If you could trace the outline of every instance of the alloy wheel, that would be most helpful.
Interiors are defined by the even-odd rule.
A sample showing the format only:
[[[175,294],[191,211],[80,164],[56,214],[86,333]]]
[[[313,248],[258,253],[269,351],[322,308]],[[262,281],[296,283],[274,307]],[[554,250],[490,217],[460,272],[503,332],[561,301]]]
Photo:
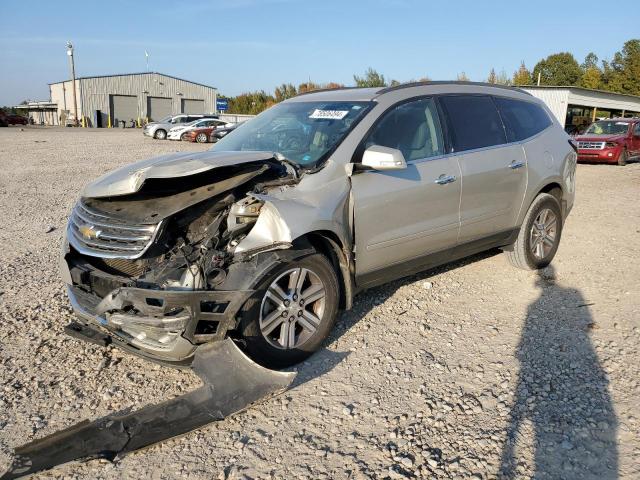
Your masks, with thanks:
[[[259,324],[260,330],[263,336],[271,345],[281,349],[292,349],[300,347],[314,335],[320,325],[324,313],[326,302],[325,286],[319,276],[311,270],[306,268],[295,268],[286,271],[276,278],[268,288],[263,298],[260,309]]]
[[[532,224],[530,234],[530,248],[534,257],[540,260],[545,258],[551,251],[555,245],[557,233],[557,219],[556,215],[551,209],[545,208],[540,211]]]

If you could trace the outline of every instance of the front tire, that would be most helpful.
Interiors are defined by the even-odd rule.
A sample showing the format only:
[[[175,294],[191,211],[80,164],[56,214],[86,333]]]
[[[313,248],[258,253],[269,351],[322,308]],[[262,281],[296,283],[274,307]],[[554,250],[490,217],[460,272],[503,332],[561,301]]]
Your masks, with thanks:
[[[518,268],[529,270],[542,269],[549,265],[557,252],[561,236],[563,224],[560,204],[557,198],[549,194],[543,193],[538,195],[531,205],[526,215],[515,243],[506,251],[507,257],[512,265]]]
[[[204,133],[199,133],[196,137],[196,142],[199,143],[207,143],[208,139],[207,135]]]
[[[628,158],[628,153],[626,149],[622,151],[618,159],[618,165],[620,166],[624,166],[627,164]]]
[[[269,368],[285,368],[300,362],[318,350],[331,331],[337,315],[339,300],[339,288],[336,273],[332,265],[324,255],[313,254],[281,265],[268,274],[260,281],[254,294],[241,309],[240,332],[243,338],[245,348],[250,357],[260,364]]]
[[[162,129],[157,129],[154,135],[155,140],[156,139],[162,140],[166,139],[167,133],[166,131]]]

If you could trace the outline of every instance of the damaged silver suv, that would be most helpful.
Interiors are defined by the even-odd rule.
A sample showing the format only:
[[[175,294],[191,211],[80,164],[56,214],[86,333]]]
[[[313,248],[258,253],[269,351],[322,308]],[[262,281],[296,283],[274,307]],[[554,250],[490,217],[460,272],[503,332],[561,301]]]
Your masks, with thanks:
[[[537,269],[549,264],[557,251],[564,221],[573,205],[576,154],[562,128],[543,103],[521,90],[461,82],[430,82],[389,88],[343,89],[304,94],[276,105],[222,139],[210,151],[165,156],[130,165],[106,175],[85,187],[68,223],[61,270],[78,320],[67,327],[67,333],[98,343],[111,343],[148,358],[177,365],[190,363],[198,346],[230,337],[256,361],[267,366],[282,367],[300,361],[319,348],[331,330],[339,309],[349,309],[357,291],[499,246],[517,268]]]

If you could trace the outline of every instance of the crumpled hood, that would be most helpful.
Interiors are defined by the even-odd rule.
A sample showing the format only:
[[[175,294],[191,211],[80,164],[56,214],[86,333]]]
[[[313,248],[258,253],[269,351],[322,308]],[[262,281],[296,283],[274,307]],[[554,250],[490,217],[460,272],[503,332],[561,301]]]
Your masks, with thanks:
[[[125,195],[137,192],[147,179],[151,179],[184,177],[204,172],[215,168],[271,159],[275,157],[272,152],[255,151],[235,152],[220,152],[206,151],[198,153],[181,153],[162,156],[130,164],[104,175],[85,187],[82,193],[82,197],[89,198],[95,198]]]

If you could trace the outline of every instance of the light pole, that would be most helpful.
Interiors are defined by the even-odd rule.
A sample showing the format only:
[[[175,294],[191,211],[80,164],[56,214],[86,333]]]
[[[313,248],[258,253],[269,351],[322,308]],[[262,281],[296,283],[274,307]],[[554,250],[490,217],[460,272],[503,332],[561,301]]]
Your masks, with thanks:
[[[76,85],[75,70],[73,50],[73,44],[69,41],[66,46],[67,46],[67,54],[69,57],[70,65],[72,80],[72,84],[74,104],[74,122],[75,126],[78,126],[78,119],[77,100]]]

